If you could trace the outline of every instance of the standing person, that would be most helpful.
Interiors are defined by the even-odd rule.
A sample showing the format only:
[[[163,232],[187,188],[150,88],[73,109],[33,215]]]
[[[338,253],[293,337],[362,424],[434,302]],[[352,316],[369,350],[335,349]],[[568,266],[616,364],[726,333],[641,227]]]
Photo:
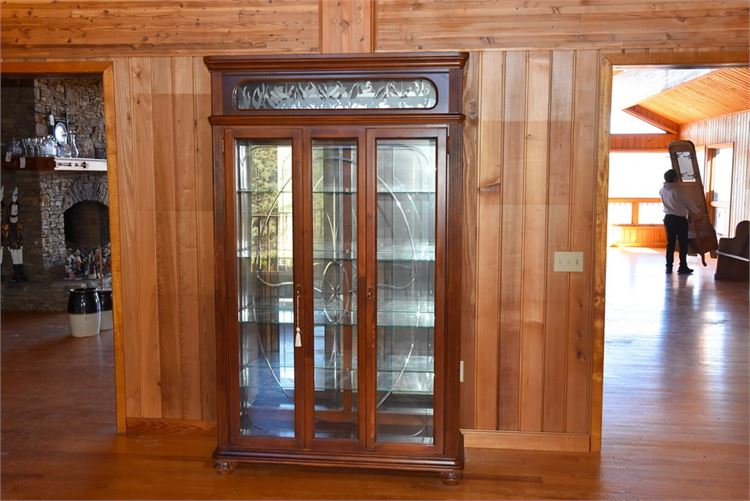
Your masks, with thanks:
[[[689,274],[694,271],[687,266],[688,232],[688,215],[692,213],[697,220],[703,218],[697,205],[685,195],[677,182],[677,174],[672,168],[664,173],[665,182],[659,192],[664,208],[664,224],[667,236],[666,263],[666,273],[672,273],[676,240],[679,241],[679,254],[680,264],[678,270],[678,274]]]

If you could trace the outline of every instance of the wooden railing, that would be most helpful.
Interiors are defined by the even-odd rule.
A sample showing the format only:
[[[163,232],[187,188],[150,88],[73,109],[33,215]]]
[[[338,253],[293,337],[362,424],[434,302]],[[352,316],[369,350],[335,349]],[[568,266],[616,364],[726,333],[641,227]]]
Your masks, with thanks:
[[[616,197],[608,199],[609,206],[608,215],[608,245],[644,247],[660,247],[666,245],[666,238],[662,223],[663,212],[660,198],[636,197],[624,198]]]

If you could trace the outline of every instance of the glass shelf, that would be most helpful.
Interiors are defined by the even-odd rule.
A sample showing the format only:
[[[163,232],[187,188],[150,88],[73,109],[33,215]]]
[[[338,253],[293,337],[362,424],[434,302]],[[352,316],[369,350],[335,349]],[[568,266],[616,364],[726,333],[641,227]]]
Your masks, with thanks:
[[[435,195],[437,190],[433,187],[422,188],[397,187],[390,189],[386,189],[378,188],[377,195],[404,194],[427,195]],[[312,194],[356,195],[358,193],[356,188],[348,189],[323,188],[311,190]],[[234,192],[240,194],[273,195],[277,195],[279,191],[267,190],[239,189]]]
[[[425,261],[429,262],[435,260],[435,249],[434,244],[428,243],[415,242],[414,248],[408,244],[402,244],[386,245],[382,240],[378,243],[383,246],[377,251],[377,261]],[[356,249],[350,250],[327,248],[313,248],[313,260],[357,260],[357,255]],[[254,258],[257,254],[251,249],[238,249],[236,257],[245,259],[250,258]],[[286,255],[291,255],[291,249],[281,249],[279,252],[280,259],[286,259]]]
[[[408,188],[397,188],[390,190],[378,190],[377,193],[379,195],[404,194],[425,195],[435,195],[436,193],[435,188],[424,188],[420,189]]]
[[[434,390],[434,373],[432,369],[434,362],[432,356],[412,356],[408,358],[397,355],[387,355],[378,359],[385,366],[393,368],[386,370],[382,369],[378,370],[378,384],[377,391],[391,393],[395,395],[431,395]],[[270,394],[276,391],[283,393],[280,388],[289,391],[294,390],[294,380],[287,378],[279,378],[277,382],[270,372],[267,364],[263,360],[257,359],[242,367],[240,388],[260,390],[266,394]],[[357,368],[343,370],[339,368],[315,366],[315,391],[338,390],[356,390],[356,383],[358,375]],[[289,365],[281,366],[277,365],[272,367],[277,375],[293,370],[293,366]]]
[[[422,300],[416,299],[402,300],[378,300],[378,325],[382,327],[399,327],[432,328],[434,324],[434,303],[432,299]],[[282,304],[272,304],[256,302],[255,307],[247,306],[239,309],[238,321],[242,323],[255,323],[279,325],[290,325],[294,323],[294,305],[290,302]],[[322,325],[340,325],[355,326],[357,311],[345,310],[336,306],[324,305],[322,299],[316,298],[314,306],[313,319],[315,324]],[[328,318],[341,319],[341,321],[333,323]]]

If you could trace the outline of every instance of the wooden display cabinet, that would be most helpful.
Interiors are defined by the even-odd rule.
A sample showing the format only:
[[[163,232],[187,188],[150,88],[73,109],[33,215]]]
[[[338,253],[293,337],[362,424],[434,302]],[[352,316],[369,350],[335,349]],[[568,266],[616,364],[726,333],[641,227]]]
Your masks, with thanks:
[[[457,482],[463,473],[462,444],[458,421],[459,396],[460,256],[462,77],[465,53],[416,54],[381,54],[357,56],[211,57],[204,59],[211,73],[217,290],[218,446],[214,455],[218,471],[231,471],[238,461],[439,472],[447,482]]]

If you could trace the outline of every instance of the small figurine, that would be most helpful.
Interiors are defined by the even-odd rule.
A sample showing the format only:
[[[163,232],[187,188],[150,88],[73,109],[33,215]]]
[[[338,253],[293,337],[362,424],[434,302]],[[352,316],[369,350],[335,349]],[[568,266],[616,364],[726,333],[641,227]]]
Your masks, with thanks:
[[[76,260],[73,249],[68,248],[68,255],[66,258],[64,268],[66,277],[64,278],[71,280],[76,278]]]
[[[2,232],[1,240],[3,247],[8,247],[13,264],[14,274],[12,279],[14,282],[23,281],[28,281],[24,268],[23,259],[23,226],[19,221],[19,210],[20,206],[18,202],[19,194],[16,186],[12,193],[11,200],[7,211],[3,211]]]

